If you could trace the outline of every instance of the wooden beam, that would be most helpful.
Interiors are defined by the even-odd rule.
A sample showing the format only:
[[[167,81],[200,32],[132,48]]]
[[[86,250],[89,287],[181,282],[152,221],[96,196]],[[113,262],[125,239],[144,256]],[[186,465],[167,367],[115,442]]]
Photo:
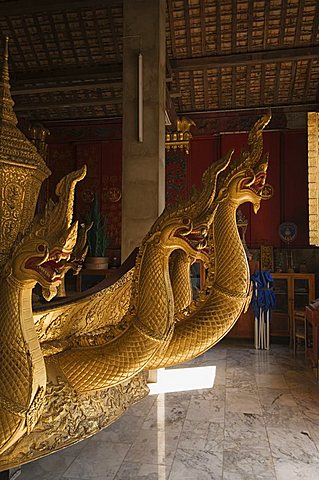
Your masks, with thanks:
[[[253,34],[254,14],[254,6],[252,1],[249,1],[248,4],[248,13],[247,11],[248,18],[247,37],[248,51],[251,51],[253,46],[252,45]]]
[[[199,111],[190,111],[186,110],[178,113],[179,115],[192,116],[206,114],[214,113],[215,114],[235,112],[251,112],[256,114],[256,111],[270,111],[268,110],[282,112],[297,111],[304,112],[313,111],[319,108],[319,101],[317,102],[313,102],[293,104],[282,104],[256,105],[252,107],[226,108],[228,109],[219,108],[213,110],[205,111],[207,110]]]
[[[292,65],[291,72],[291,77],[289,89],[289,93],[288,97],[290,102],[292,103],[293,101],[294,95],[294,91],[296,75],[297,67],[297,63],[293,63]]]
[[[296,20],[296,30],[294,42],[294,45],[298,45],[300,42],[301,31],[303,19],[304,7],[304,0],[299,0],[298,5],[298,12]]]
[[[265,94],[265,85],[266,71],[266,67],[263,63],[263,65],[261,65],[261,72],[260,89],[260,103],[263,104],[264,104]]]
[[[100,66],[81,68],[83,67],[73,68],[67,68],[34,72],[34,71],[27,74],[17,71],[11,73],[12,82],[16,87],[20,86],[46,84],[62,82],[70,83],[85,80],[96,79],[100,81],[103,79],[109,79],[110,76],[122,79],[122,64],[114,63]]]
[[[41,41],[42,46],[46,54],[46,59],[47,57],[50,67],[50,68],[54,68],[53,65],[51,55],[49,50],[47,46],[46,40],[42,33],[40,24],[39,19],[38,17],[35,17],[34,20],[38,35]],[[31,41],[32,43],[32,38]]]
[[[306,78],[305,83],[303,97],[303,99],[305,102],[308,96],[308,89],[310,81],[311,75],[313,59],[308,62],[306,73]]]
[[[53,37],[59,53],[59,60],[62,62],[60,63],[66,67],[64,68],[67,68],[63,53],[59,39],[59,38],[56,26],[52,16],[50,14],[48,17],[52,32]],[[29,70],[27,69],[26,69],[27,71]]]
[[[197,108],[195,107],[196,103],[195,94],[194,81],[194,77],[193,72],[191,72],[189,73],[190,79],[190,93],[192,109],[193,109]]]
[[[283,48],[284,46],[285,34],[286,23],[287,9],[287,0],[282,0],[282,3],[280,15],[280,25],[279,44],[280,48]]]
[[[292,61],[304,59],[307,60],[314,59],[318,59],[319,55],[319,46],[309,46],[305,47],[300,47],[245,53],[223,55],[207,56],[195,58],[176,59],[172,59],[171,64],[174,71],[187,71],[208,68],[215,68],[224,66],[247,65],[261,64],[279,62]]]
[[[81,83],[71,85],[59,84],[43,86],[21,87],[12,85],[11,92],[13,96],[28,95],[40,94],[60,92],[78,91],[85,90],[108,89],[118,86],[122,86],[122,81],[118,79],[118,81]]]
[[[111,33],[112,33],[113,45],[115,50],[117,62],[120,62],[121,60],[121,55],[118,42],[118,39],[115,26],[114,24],[112,12],[112,9],[110,4],[109,3],[107,7],[108,11],[108,19],[110,27]],[[97,30],[99,30],[98,27]]]
[[[266,50],[268,41],[269,23],[270,11],[270,3],[268,0],[266,3],[265,1],[264,15],[264,19],[263,38],[263,46],[264,50]]]
[[[219,108],[222,108],[222,99],[223,101],[222,94],[222,81],[221,68],[218,68],[217,75],[217,92],[218,102]]]
[[[67,36],[69,41],[69,45],[73,53],[73,57],[78,67],[80,66],[80,60],[77,54],[71,31],[71,29],[67,16],[65,12],[63,12],[64,26],[64,30]],[[82,34],[83,36],[83,31]]]
[[[52,109],[58,110],[64,108],[74,108],[105,105],[114,105],[122,103],[122,98],[113,98],[92,99],[77,101],[46,103],[42,102],[38,104],[30,103],[20,104],[17,102],[14,108],[16,112],[33,111],[45,110]]]
[[[23,16],[22,18],[22,22],[24,29],[25,35],[27,39],[27,43],[28,43],[32,52],[34,58],[37,64],[37,68],[39,68],[41,67],[41,63],[37,54],[37,52],[34,46],[30,32],[30,31],[27,26],[26,20]]]
[[[93,11],[93,15],[94,21],[96,25],[96,29],[97,39],[99,46],[100,49],[100,53],[103,59],[103,61],[107,61],[105,49],[102,38],[100,30],[98,21],[98,17],[96,11]]]
[[[276,66],[275,81],[275,86],[273,94],[273,98],[275,103],[278,103],[279,92],[280,84],[280,72],[281,70],[279,62]]]
[[[231,28],[232,30],[231,41],[232,51],[235,51],[236,49],[237,37],[237,0],[232,0],[232,14],[231,12],[232,18],[232,24]]]
[[[203,55],[206,55],[206,31],[205,12],[205,7],[204,2],[200,2],[200,14],[201,34],[201,46]]]
[[[7,23],[10,30],[9,34],[9,38],[11,38],[16,46],[17,50],[22,61],[25,69],[28,69],[28,64],[25,58],[25,57],[22,47],[21,49],[20,43],[18,39],[14,25],[10,18],[7,18]],[[9,45],[9,50],[10,48],[10,43]]]
[[[175,35],[174,24],[173,9],[172,4],[172,0],[168,0],[167,3],[168,16],[169,26],[169,34],[171,38],[171,43],[172,53],[175,58],[177,55],[176,50]]]
[[[245,105],[248,106],[250,105],[250,94],[251,76],[251,65],[247,65],[246,70],[246,80],[245,99]]]
[[[122,0],[69,0],[65,1],[61,0],[34,0],[30,2],[23,0],[8,0],[0,3],[0,14],[8,16],[16,16],[30,15],[38,13],[60,12],[65,11],[72,11],[86,8],[91,10],[101,8],[106,8],[108,4],[122,6]]]
[[[220,54],[221,50],[221,20],[220,3],[218,0],[216,3],[216,50],[218,55]]]
[[[316,2],[316,8],[313,20],[312,30],[311,39],[311,44],[314,44],[317,36],[319,21],[319,2]]]
[[[317,86],[316,100],[319,102],[319,82]]]
[[[187,53],[190,57],[192,54],[192,43],[191,34],[190,29],[191,31],[190,22],[190,18],[189,11],[188,0],[184,0],[184,17],[185,23],[186,43]]]
[[[237,73],[236,68],[234,65],[232,68],[232,87],[231,100],[231,104],[235,107],[237,102],[236,101],[236,91],[237,77]]]
[[[203,76],[204,92],[204,101],[205,109],[208,109],[209,107],[209,94],[208,77],[207,70],[206,68],[203,72]]]

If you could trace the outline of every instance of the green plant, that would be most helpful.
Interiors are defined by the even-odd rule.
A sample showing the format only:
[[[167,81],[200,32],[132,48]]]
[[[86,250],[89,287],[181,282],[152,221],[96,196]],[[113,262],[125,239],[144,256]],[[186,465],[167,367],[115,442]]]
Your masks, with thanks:
[[[89,220],[92,224],[92,226],[88,232],[88,256],[95,257],[104,257],[109,243],[106,233],[106,220],[102,216],[99,207],[97,195],[95,193],[94,199],[91,210]]]

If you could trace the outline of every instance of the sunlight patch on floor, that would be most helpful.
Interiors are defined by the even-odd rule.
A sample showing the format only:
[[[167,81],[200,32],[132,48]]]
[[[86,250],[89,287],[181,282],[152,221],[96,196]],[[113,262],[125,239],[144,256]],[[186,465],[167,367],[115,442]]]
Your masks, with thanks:
[[[216,372],[216,366],[205,366],[203,367],[186,368],[176,369],[160,369],[157,373],[157,383],[152,383],[148,384],[150,391],[150,395],[156,394],[203,389],[207,388],[211,388],[214,384]]]

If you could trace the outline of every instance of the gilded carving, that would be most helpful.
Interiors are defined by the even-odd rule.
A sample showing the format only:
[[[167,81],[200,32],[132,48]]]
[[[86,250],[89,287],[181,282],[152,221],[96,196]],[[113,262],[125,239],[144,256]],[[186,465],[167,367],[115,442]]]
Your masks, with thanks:
[[[92,332],[104,331],[107,328],[118,324],[128,310],[130,299],[133,271],[131,270],[108,288],[88,296],[74,304],[66,305],[42,314],[40,313],[35,315],[35,322],[38,336],[42,343],[67,338],[73,336],[77,337],[86,336]]]
[[[247,151],[243,151],[236,162],[232,161],[232,151],[204,172],[202,190],[176,208],[164,211],[142,241],[134,268],[116,283],[86,298],[72,299],[62,307],[53,308],[50,304],[35,319],[31,304],[32,289],[37,282],[41,285],[43,296],[49,301],[56,293],[66,271],[72,268],[76,271],[81,267],[85,253],[85,225],[78,234],[78,223],[72,219],[75,185],[85,176],[85,167],[64,177],[56,187],[57,202],[48,201],[42,218],[33,218],[35,203],[41,182],[48,172],[41,158],[17,130],[9,91],[6,49],[0,89],[1,96],[0,139],[0,175],[8,166],[4,151],[9,150],[13,137],[17,140],[11,150],[11,168],[26,177],[17,191],[23,198],[23,207],[13,208],[14,214],[7,217],[1,213],[0,230],[2,236],[6,219],[14,222],[9,229],[11,241],[2,250],[3,267],[1,271],[0,298],[0,469],[9,468],[57,450],[93,434],[114,420],[130,405],[148,393],[143,370],[178,364],[201,354],[221,339],[234,324],[250,298],[249,272],[245,253],[236,224],[236,210],[243,202],[250,202],[257,214],[262,199],[267,198],[265,186],[268,157],[262,157],[262,131],[270,119],[270,114],[264,116],[255,125],[249,135]],[[189,264],[197,260],[204,262],[208,270],[206,285],[194,302],[190,293]],[[5,183],[9,193],[1,197],[12,204],[13,181]]]
[[[55,384],[49,382],[47,386],[46,402],[40,420],[30,434],[24,437],[20,441],[4,454],[0,456],[0,470],[8,469],[13,465],[19,465],[51,453],[61,448],[75,443],[93,435],[111,423],[124,413],[128,407],[145,397],[148,393],[145,374],[141,373],[135,376],[132,380],[108,389],[80,395],[59,378]],[[68,405],[72,405],[71,410]]]

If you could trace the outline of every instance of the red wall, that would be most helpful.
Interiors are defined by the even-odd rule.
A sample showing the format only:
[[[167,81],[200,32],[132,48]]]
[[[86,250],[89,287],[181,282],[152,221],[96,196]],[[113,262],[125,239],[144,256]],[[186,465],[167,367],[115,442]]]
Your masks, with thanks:
[[[93,191],[98,194],[101,207],[108,220],[108,233],[111,240],[111,248],[119,248],[121,235],[121,159],[122,155],[121,122],[117,121],[103,124],[50,127],[51,133],[51,140],[48,163],[53,173],[45,189],[52,194],[53,188],[62,176],[85,163],[89,166],[86,179],[78,184],[76,201],[77,211],[85,214],[90,208],[89,198]],[[269,163],[267,181],[274,187],[274,195],[270,200],[262,202],[260,210],[255,216],[249,203],[241,207],[249,222],[246,237],[247,245],[257,249],[261,244],[282,247],[278,233],[278,228],[281,222],[287,221],[297,223],[298,235],[292,247],[308,247],[307,152],[307,139],[305,131],[264,131],[264,151],[269,153]],[[193,185],[200,187],[202,174],[209,165],[230,149],[235,148],[233,158],[237,158],[242,147],[247,149],[247,133],[202,134],[199,130],[192,138],[189,156],[180,151],[167,153],[166,183],[166,203],[172,205],[179,199],[188,195]]]
[[[51,142],[49,146],[48,164],[52,172],[46,194],[52,196],[56,184],[64,175],[75,169],[80,168],[83,164],[87,164],[87,174],[84,180],[78,183],[76,190],[75,210],[79,219],[85,221],[91,208],[94,194],[97,194],[101,210],[107,220],[106,225],[107,234],[110,241],[109,249],[120,249],[121,233],[121,203],[122,161],[121,122],[116,121],[104,124],[67,126],[63,127],[50,126],[51,136]]]
[[[271,199],[261,202],[261,207],[257,215],[255,215],[250,204],[244,204],[241,209],[249,221],[246,237],[247,244],[253,248],[257,248],[262,244],[277,247],[282,246],[278,233],[279,224],[287,221],[296,223],[298,230],[298,234],[293,246],[298,247],[308,246],[308,211],[307,184],[308,180],[307,165],[307,139],[305,131],[285,131],[281,132],[264,132],[264,153],[269,152],[269,163],[266,182],[271,184],[275,192]],[[201,176],[210,163],[215,161],[234,147],[233,159],[238,158],[241,149],[247,149],[248,133],[233,133],[210,136],[197,137],[192,139],[190,155],[188,160],[189,180],[189,189],[192,185],[201,186]]]

